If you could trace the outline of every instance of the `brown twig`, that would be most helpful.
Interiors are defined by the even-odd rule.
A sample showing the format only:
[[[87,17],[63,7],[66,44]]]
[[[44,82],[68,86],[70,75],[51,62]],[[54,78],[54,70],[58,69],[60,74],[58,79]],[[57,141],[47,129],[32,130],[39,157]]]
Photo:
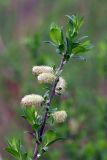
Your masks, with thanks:
[[[40,140],[39,138],[40,142],[42,142],[42,137],[46,124],[46,122],[48,118],[49,107],[51,106],[51,103],[55,95],[55,91],[57,84],[59,80],[59,75],[61,74],[59,74],[56,79],[54,83],[53,84],[49,98],[48,102],[46,104],[46,109],[45,114],[43,120],[43,122],[40,129],[39,136]],[[60,64],[57,70],[57,74],[58,73],[62,71],[63,71],[64,64],[66,63],[65,57],[63,56]],[[33,160],[38,160],[38,154],[39,144],[41,143],[36,142],[35,147],[34,155]]]

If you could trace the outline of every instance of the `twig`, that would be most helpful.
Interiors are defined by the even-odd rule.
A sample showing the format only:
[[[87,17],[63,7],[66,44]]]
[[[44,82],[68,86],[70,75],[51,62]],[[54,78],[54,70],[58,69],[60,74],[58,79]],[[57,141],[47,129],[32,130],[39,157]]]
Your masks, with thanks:
[[[56,79],[54,83],[53,84],[49,98],[48,102],[46,104],[46,109],[45,114],[43,120],[43,122],[40,129],[39,136],[40,140],[39,138],[40,142],[42,142],[42,137],[46,124],[47,118],[48,120],[48,115],[49,109],[51,105],[51,103],[55,95],[55,91],[57,84],[59,80],[59,75],[61,74],[59,74]],[[58,73],[62,71],[63,71],[64,64],[66,63],[65,58],[64,56],[63,56],[60,64],[57,70],[57,74]],[[36,142],[35,147],[34,155],[33,160],[38,160],[38,154],[39,144],[41,143]]]

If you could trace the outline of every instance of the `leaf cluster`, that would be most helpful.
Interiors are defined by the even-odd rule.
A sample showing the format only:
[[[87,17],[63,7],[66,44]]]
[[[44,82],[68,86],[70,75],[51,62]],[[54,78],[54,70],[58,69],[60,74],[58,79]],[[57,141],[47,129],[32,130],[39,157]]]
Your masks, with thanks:
[[[8,148],[7,146],[6,151],[10,153],[12,156],[18,160],[33,160],[31,158],[26,151],[24,147],[21,143],[21,141],[16,138],[12,138],[12,139],[8,141]]]
[[[73,15],[71,16],[67,15],[68,21],[67,26],[65,31],[64,33],[63,27],[59,27],[57,24],[53,23],[51,24],[50,29],[50,35],[51,41],[47,41],[45,42],[49,43],[55,47],[56,47],[56,52],[59,54],[64,54],[66,60],[69,60],[70,57],[75,57],[75,55],[79,57],[78,55],[82,54],[80,53],[84,53],[86,52],[92,48],[92,46],[89,40],[86,40],[87,36],[85,36],[78,38],[78,35],[80,31],[81,27],[82,26],[84,22],[84,18],[82,17],[77,16]]]

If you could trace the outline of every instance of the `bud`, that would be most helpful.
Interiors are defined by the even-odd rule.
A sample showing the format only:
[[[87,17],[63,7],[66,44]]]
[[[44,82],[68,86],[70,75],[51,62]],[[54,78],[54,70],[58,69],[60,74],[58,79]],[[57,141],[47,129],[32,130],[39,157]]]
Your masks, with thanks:
[[[55,81],[56,77],[54,74],[50,73],[41,73],[43,74],[39,74],[37,78],[39,83],[44,83],[51,84]]]
[[[73,134],[77,134],[77,133],[79,129],[79,123],[76,121],[78,120],[72,119],[70,120],[68,125],[69,125],[70,132]]]
[[[53,73],[53,68],[49,66],[35,66],[32,68],[32,72],[34,75],[38,75],[42,73]]]
[[[38,107],[38,106],[42,106],[41,105],[44,100],[44,98],[42,96],[34,94],[30,94],[32,95],[27,95],[22,98],[21,103],[22,105],[26,106],[30,106],[34,105]]]
[[[57,123],[61,123],[65,121],[67,117],[67,113],[66,112],[62,110],[63,111],[57,111],[52,114],[53,117],[56,122]]]
[[[56,88],[55,92],[58,93],[64,94],[63,93],[65,92],[66,86],[66,81],[61,77],[60,77],[58,82]]]

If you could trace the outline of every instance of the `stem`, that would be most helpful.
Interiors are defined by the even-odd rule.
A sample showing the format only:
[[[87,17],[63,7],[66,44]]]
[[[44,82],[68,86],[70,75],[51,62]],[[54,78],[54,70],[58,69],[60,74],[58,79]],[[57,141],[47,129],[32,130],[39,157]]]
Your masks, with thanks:
[[[38,156],[38,151],[39,143],[37,142],[36,141],[35,146],[34,155],[33,160],[37,160],[38,159],[37,154]]]
[[[55,95],[55,89],[59,80],[59,74],[53,84],[49,98],[48,102],[46,104],[46,109],[45,114],[43,120],[43,122],[40,129],[39,135],[40,137],[39,136],[40,140],[39,138],[40,142],[42,142],[42,137],[46,124],[47,118],[48,120],[48,115],[49,109],[51,105],[51,103]],[[64,66],[66,61],[65,62],[65,57],[63,56],[59,66],[57,70],[57,73],[61,73],[59,72],[63,71]],[[35,147],[34,155],[33,160],[38,160],[38,155],[37,157],[38,153],[39,145],[41,143],[36,142]]]

